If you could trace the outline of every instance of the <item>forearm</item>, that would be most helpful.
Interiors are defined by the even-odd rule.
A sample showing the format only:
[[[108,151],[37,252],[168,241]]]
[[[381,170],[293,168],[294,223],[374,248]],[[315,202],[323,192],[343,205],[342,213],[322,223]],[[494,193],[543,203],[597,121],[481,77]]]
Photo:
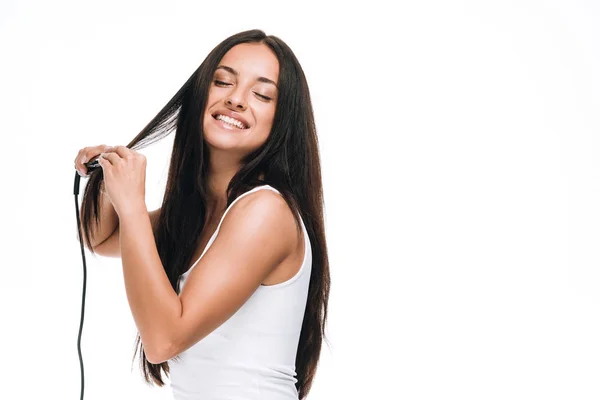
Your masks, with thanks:
[[[149,215],[145,204],[137,208],[138,211],[129,213],[120,217],[120,240],[122,264],[127,297],[134,319],[147,354],[150,353],[159,355],[168,350],[171,344],[171,334],[176,321],[181,315],[181,303],[177,294],[171,286],[160,259],[153,234]]]
[[[115,232],[119,224],[119,218],[108,196],[104,192],[104,182],[101,183],[101,193],[99,196],[99,210],[100,216],[98,224],[94,221],[92,221],[91,236],[92,247],[95,247],[103,242],[111,236],[111,234]],[[79,215],[83,215],[81,211]]]

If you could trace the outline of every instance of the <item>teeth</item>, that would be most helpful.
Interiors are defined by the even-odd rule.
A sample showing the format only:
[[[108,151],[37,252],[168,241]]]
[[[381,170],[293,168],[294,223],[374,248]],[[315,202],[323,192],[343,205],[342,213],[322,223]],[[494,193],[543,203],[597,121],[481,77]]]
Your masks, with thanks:
[[[219,120],[223,120],[223,121],[236,126],[237,127],[241,129],[244,129],[245,127],[243,123],[233,118],[219,114],[215,117],[215,118]]]

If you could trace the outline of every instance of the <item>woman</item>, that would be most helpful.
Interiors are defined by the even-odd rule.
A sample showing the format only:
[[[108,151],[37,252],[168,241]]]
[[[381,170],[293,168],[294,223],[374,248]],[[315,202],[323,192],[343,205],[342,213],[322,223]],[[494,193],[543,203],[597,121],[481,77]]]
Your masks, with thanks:
[[[98,155],[100,167],[90,171],[81,208],[83,238],[89,250],[95,254],[121,257],[128,300],[138,329],[137,342],[146,381],[163,387],[162,370],[170,377],[174,399],[217,399],[230,398],[261,399],[303,399],[309,393],[317,368],[326,320],[330,280],[324,225],[322,187],[317,137],[307,81],[300,65],[290,48],[280,39],[255,29],[231,36],[215,47],[174,97],[127,146],[106,147],[102,145],[79,150],[75,167],[86,177],[92,158]],[[172,130],[176,131],[164,199],[160,208],[149,213],[144,203],[146,158],[135,151],[167,136]]]

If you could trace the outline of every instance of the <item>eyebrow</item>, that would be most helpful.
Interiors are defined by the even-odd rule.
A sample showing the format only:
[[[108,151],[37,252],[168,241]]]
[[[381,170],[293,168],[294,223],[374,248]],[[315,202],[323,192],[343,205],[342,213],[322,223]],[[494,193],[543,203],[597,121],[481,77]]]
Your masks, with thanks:
[[[239,72],[232,68],[228,66],[224,65],[220,65],[215,69],[223,69],[237,76],[239,75]],[[275,85],[278,89],[278,85],[272,80],[261,76],[257,78],[258,81]]]

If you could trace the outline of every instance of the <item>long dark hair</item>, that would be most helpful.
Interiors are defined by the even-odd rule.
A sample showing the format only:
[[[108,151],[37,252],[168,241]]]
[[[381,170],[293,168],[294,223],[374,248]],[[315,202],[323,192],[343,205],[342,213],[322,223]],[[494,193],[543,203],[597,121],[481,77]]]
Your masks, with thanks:
[[[176,129],[166,188],[155,235],[155,240],[162,264],[174,290],[179,294],[179,277],[190,263],[204,227],[207,204],[207,176],[209,157],[204,141],[203,122],[208,94],[215,69],[228,50],[240,43],[263,43],[273,51],[279,62],[279,88],[272,130],[264,145],[242,159],[242,166],[229,183],[227,190],[227,207],[241,194],[259,185],[269,184],[280,192],[294,212],[299,232],[301,228],[297,213],[301,215],[309,235],[313,261],[307,301],[296,357],[296,386],[300,399],[304,399],[310,390],[317,368],[326,325],[330,282],[330,276],[323,215],[324,206],[318,143],[308,85],[302,69],[292,50],[278,37],[266,34],[261,30],[250,30],[233,35],[217,45],[174,96],[126,147],[137,150],[165,137]],[[90,250],[94,232],[93,225],[99,226],[99,194],[103,178],[102,167],[90,172],[82,203],[82,228],[85,242]],[[140,349],[140,364],[146,381],[163,387],[162,370],[169,376],[169,363],[152,364],[148,361],[138,332],[133,360]]]

